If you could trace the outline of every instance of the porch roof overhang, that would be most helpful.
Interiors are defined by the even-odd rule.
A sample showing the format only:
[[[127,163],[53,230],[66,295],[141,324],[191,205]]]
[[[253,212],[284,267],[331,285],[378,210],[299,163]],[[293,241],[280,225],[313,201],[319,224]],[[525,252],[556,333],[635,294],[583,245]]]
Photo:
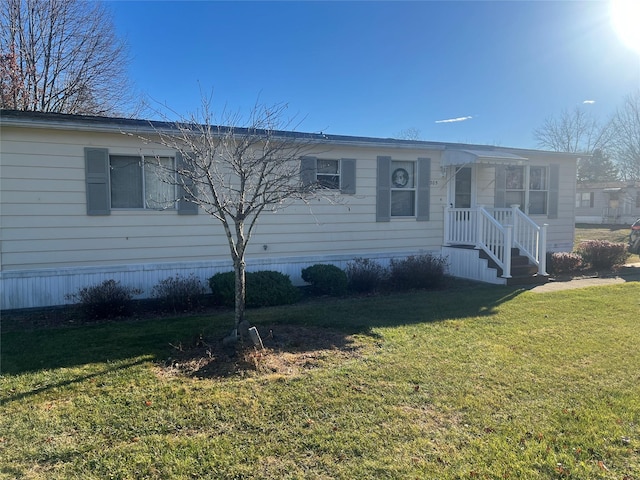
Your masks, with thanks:
[[[447,149],[442,153],[441,166],[461,166],[475,164],[500,165],[523,165],[527,163],[529,159],[508,152],[491,150],[454,149]]]

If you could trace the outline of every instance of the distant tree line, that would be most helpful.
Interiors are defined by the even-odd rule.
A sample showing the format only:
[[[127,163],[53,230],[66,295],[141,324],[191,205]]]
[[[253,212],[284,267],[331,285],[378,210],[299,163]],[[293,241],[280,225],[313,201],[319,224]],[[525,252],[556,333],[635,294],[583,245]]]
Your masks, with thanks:
[[[563,110],[558,117],[549,117],[542,126],[534,130],[534,136],[539,146],[550,150],[586,154],[579,160],[577,178],[579,182],[640,181],[640,90],[625,96],[621,104],[607,120],[598,120],[578,106],[572,110]]]

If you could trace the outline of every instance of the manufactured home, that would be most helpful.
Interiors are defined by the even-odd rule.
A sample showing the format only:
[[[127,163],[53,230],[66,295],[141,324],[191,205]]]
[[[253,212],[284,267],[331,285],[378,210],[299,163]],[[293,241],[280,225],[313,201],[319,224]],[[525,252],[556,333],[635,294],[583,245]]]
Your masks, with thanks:
[[[340,201],[330,202],[320,198],[261,215],[247,252],[247,270],[278,270],[290,276],[294,283],[301,284],[300,270],[315,263],[329,263],[344,267],[354,258],[370,258],[383,264],[393,259],[424,253],[446,256],[450,275],[503,285],[524,277],[545,280],[547,252],[573,250],[576,188],[576,156],[569,154],[491,146],[317,134],[303,134],[314,141],[315,150],[300,159],[301,166],[334,191]],[[0,278],[2,310],[67,304],[66,296],[110,278],[148,293],[159,281],[175,275],[196,275],[204,281],[215,273],[232,269],[223,228],[211,217],[186,201],[162,202],[157,194],[166,188],[147,169],[146,156],[153,156],[170,165],[177,160],[175,151],[144,141],[168,125],[141,120],[11,111],[0,112]],[[301,133],[281,132],[294,138]]]
[[[608,182],[606,183],[578,183],[576,189],[576,223],[607,224],[631,225],[640,215],[640,182]]]

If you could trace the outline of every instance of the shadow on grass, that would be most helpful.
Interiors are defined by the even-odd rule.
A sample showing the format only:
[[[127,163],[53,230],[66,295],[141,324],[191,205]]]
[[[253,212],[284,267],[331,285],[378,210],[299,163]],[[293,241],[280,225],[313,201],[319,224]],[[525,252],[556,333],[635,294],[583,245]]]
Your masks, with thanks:
[[[51,328],[26,331],[13,331],[2,334],[0,374],[10,375],[146,356],[163,363],[174,353],[176,345],[187,345],[192,349],[198,338],[219,339],[230,329],[233,321],[231,312],[218,310],[211,316],[200,316],[113,322],[75,327]],[[336,340],[334,333],[344,336],[358,334],[371,335],[372,328],[442,321],[442,320],[494,315],[496,307],[519,295],[522,289],[466,283],[455,283],[448,289],[362,297],[313,299],[296,305],[249,310],[246,317],[261,330],[267,325],[288,325],[302,327],[318,327],[331,330],[330,340],[324,345],[312,342],[283,342],[279,349],[297,352],[350,348],[348,339]]]
[[[77,376],[57,382],[39,384],[30,390],[17,392],[12,390],[3,391],[0,395],[0,406],[16,401],[20,401],[24,399],[52,389],[64,387],[96,378],[117,371],[126,369],[136,365],[140,365],[146,361],[145,359],[140,359],[123,363],[89,374]]]

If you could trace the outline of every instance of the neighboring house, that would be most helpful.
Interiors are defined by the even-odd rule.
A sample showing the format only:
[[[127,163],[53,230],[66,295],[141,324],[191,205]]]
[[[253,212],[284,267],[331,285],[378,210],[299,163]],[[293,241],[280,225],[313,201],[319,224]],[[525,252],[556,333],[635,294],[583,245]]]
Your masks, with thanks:
[[[640,217],[640,182],[609,182],[607,183],[578,183],[576,190],[576,223],[609,224],[631,224]]]
[[[341,201],[311,200],[310,205],[299,202],[279,211],[266,213],[260,218],[247,253],[248,270],[269,269],[281,271],[301,285],[300,270],[315,263],[332,263],[342,267],[358,256],[374,259],[384,264],[391,259],[424,252],[447,256],[451,275],[504,285],[517,274],[516,258],[532,265],[530,274],[545,273],[545,251],[572,251],[574,239],[576,156],[568,154],[488,146],[312,134],[318,151],[300,160],[308,182],[309,166],[315,179],[334,188]],[[216,272],[231,270],[227,241],[219,224],[189,203],[164,201],[163,189],[170,188],[144,167],[144,156],[159,157],[170,166],[175,160],[175,152],[140,140],[155,133],[148,121],[55,114],[2,111],[0,115],[1,138],[0,182],[0,280],[2,309],[49,306],[67,303],[66,295],[111,278],[149,293],[159,281],[177,274],[195,274],[204,281]]]

